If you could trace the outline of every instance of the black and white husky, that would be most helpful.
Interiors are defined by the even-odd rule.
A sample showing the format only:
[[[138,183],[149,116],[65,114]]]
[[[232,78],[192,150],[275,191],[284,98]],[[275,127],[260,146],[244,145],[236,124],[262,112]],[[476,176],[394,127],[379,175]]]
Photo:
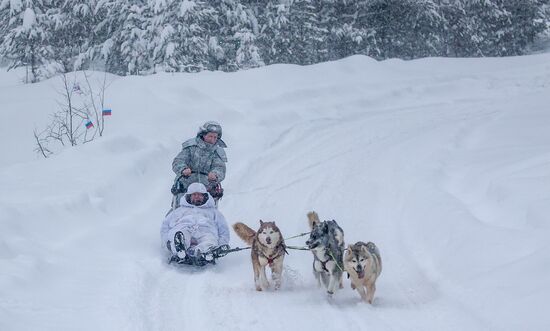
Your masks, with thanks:
[[[332,295],[338,287],[342,289],[342,278],[344,270],[343,266],[344,242],[344,232],[334,220],[320,222],[317,212],[312,211],[307,214],[308,220],[311,230],[310,236],[306,244],[313,254],[314,258],[313,265],[313,272],[318,282],[319,288],[323,284],[329,295]]]

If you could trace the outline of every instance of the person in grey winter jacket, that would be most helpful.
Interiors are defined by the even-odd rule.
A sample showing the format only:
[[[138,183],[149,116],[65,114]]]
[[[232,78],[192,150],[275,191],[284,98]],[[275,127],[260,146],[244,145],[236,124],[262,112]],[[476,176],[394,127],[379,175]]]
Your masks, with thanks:
[[[195,138],[189,139],[182,144],[182,151],[173,159],[172,168],[176,175],[176,184],[179,184],[180,190],[175,196],[172,207],[177,208],[179,201],[191,183],[197,182],[201,183],[206,187],[208,192],[213,193],[219,184],[223,181],[225,177],[227,158],[224,149],[228,146],[221,140],[222,134],[222,129],[220,124],[214,121],[208,121],[201,126]]]
[[[230,239],[228,226],[224,217],[215,206],[213,199],[206,189],[204,185],[200,183],[192,183],[188,188],[187,193],[182,196],[179,207],[168,214],[165,218],[162,224],[160,233],[162,246],[166,247],[173,256],[183,259],[188,255],[195,258],[199,258],[203,254],[223,245],[228,245]]]

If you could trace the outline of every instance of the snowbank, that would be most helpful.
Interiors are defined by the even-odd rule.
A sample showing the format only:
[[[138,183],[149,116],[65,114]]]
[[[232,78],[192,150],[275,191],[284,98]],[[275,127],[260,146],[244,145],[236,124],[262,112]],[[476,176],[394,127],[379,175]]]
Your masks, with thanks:
[[[550,251],[549,247],[550,183],[550,54],[523,57],[472,59],[433,58],[407,62],[395,60],[380,62],[361,56],[312,66],[275,65],[236,73],[160,74],[147,77],[113,77],[106,97],[114,115],[107,120],[105,137],[87,144],[66,149],[45,161],[33,153],[32,128],[45,126],[54,108],[58,78],[27,86],[18,82],[17,72],[0,72],[0,104],[5,118],[0,123],[0,330],[158,330],[217,329],[312,330],[341,328],[383,330],[548,330],[550,318],[541,308],[550,294]],[[248,252],[229,255],[216,266],[200,272],[168,266],[159,244],[159,227],[170,201],[171,163],[183,140],[193,135],[201,123],[212,118],[222,123],[229,158],[226,193],[219,207],[230,222],[243,221],[255,228],[259,219],[275,220],[287,237],[307,230],[306,211],[316,210],[322,218],[338,220],[348,243],[371,240],[379,246],[384,265],[373,306],[362,304],[345,279],[345,286],[331,301],[315,284],[311,271],[312,256],[308,252],[290,251],[281,291],[255,292]],[[287,243],[301,246],[306,239],[292,239]],[[231,245],[244,246],[235,235]]]

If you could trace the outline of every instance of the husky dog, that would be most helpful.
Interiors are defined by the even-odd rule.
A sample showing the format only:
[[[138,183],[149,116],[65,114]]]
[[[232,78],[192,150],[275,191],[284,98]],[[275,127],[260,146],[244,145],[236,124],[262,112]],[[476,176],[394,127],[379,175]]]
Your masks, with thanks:
[[[344,240],[344,232],[334,220],[321,222],[316,212],[312,211],[307,214],[309,225],[311,229],[310,237],[305,243],[312,252],[314,257],[313,270],[314,274],[319,286],[324,285],[329,295],[333,294],[338,286],[342,289],[342,276],[344,271],[343,266]]]
[[[351,288],[357,290],[364,301],[372,304],[376,288],[375,283],[382,270],[382,263],[379,251],[376,245],[371,242],[366,243],[362,242],[358,242],[353,245],[349,245],[345,252],[344,265],[349,277],[351,277]]]
[[[272,273],[272,278],[275,284],[275,289],[279,289],[281,285],[281,278],[284,258],[286,251],[286,246],[282,235],[279,229],[274,222],[264,222],[260,219],[260,228],[256,231],[244,224],[240,222],[233,224],[233,228],[237,235],[246,243],[251,246],[251,257],[254,274],[255,287],[257,291],[261,291],[267,289],[269,285],[266,274],[266,266],[270,266]]]

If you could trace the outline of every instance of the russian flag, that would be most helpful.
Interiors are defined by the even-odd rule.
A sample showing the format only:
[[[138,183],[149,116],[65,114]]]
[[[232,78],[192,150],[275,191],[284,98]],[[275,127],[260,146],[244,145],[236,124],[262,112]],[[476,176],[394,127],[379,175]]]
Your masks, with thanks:
[[[112,110],[110,109],[103,109],[102,111],[102,115],[105,116],[111,116],[112,114]]]
[[[89,129],[93,127],[94,126],[91,120],[88,120],[85,124],[86,128]]]

